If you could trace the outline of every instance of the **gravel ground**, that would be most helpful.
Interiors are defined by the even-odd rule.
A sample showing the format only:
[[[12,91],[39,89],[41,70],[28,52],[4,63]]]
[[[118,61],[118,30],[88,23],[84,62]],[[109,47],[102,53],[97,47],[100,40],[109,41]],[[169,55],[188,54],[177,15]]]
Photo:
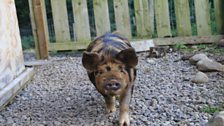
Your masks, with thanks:
[[[114,126],[118,125],[118,111],[108,115],[105,110],[105,106],[103,98],[95,89],[88,79],[85,71],[81,64],[81,57],[65,56],[67,57],[51,57],[52,64],[41,66],[37,68],[37,72],[33,80],[28,85],[14,100],[14,102],[7,106],[6,109],[0,112],[0,125],[12,126],[27,126],[25,125],[40,126],[44,125],[51,126]],[[147,55],[142,52],[139,56],[138,72],[133,97],[131,103],[131,108],[130,113],[132,126],[203,126],[212,115],[202,112],[200,109],[206,105],[218,105],[224,101],[224,93],[222,89],[224,88],[224,77],[215,72],[207,74],[209,78],[209,83],[197,84],[190,82],[190,78],[197,73],[195,66],[190,65],[188,61],[179,60],[183,54],[179,53],[172,53],[162,58],[156,59],[151,59],[155,62],[148,62],[145,57]]]

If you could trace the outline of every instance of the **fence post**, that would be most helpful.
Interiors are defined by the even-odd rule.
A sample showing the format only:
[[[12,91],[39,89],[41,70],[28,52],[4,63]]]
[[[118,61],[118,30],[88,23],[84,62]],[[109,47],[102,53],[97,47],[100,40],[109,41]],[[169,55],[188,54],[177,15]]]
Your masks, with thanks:
[[[48,59],[48,43],[46,33],[46,29],[44,24],[43,7],[42,9],[43,4],[41,0],[29,0],[30,12],[32,13],[30,13],[32,25],[33,33],[35,41],[36,54],[38,59]]]

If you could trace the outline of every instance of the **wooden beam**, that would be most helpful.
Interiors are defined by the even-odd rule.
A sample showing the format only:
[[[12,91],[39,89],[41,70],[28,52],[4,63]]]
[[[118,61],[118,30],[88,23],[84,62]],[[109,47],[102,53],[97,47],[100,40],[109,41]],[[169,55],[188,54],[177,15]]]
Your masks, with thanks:
[[[32,3],[33,8],[33,12],[35,24],[36,28],[35,26],[37,41],[36,45],[38,52],[37,52],[39,55],[40,59],[48,59],[48,46],[47,42],[46,30],[45,26],[46,26],[44,23],[43,9],[42,5],[43,7],[43,1],[39,0],[33,0]]]
[[[224,37],[224,35],[216,35],[212,36],[200,36],[186,37],[182,37],[166,38],[158,38],[154,39],[154,43],[157,45],[168,45],[183,44],[205,44],[214,43],[220,40]]]
[[[217,32],[220,34],[224,34],[224,12],[223,14],[224,10],[224,1],[222,0],[214,0],[215,14],[216,20]]]
[[[88,45],[90,41],[83,41],[81,42],[66,42],[60,43],[62,42],[53,43],[49,43],[48,45],[49,47],[49,51],[59,51],[70,50],[74,50],[85,49]]]
[[[29,0],[29,3],[30,17],[32,29],[32,32],[35,44],[35,54],[37,59],[40,59],[40,56],[39,51],[40,53],[38,46],[37,33],[36,29],[36,25],[34,15],[33,9],[34,11],[33,6],[33,0]]]
[[[143,40],[139,40],[135,39],[136,40],[131,40],[131,45],[139,51],[143,51],[147,49],[149,49],[149,47],[154,47],[154,44],[158,46],[170,45],[174,45],[179,43],[182,44],[201,44],[206,43],[204,44],[214,43],[218,41],[224,37],[224,35],[216,35],[212,36],[202,36],[184,37],[164,38],[148,39]],[[59,43],[61,42],[53,43],[49,43],[49,51],[69,50],[75,50],[82,49],[86,49],[90,41],[82,41],[78,42],[69,42]]]

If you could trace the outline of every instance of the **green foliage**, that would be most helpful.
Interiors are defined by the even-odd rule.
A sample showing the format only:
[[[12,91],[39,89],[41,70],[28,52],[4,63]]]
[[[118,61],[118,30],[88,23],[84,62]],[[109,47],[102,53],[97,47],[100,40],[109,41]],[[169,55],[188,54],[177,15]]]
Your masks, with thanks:
[[[174,45],[171,47],[175,50],[181,51],[184,52],[206,52],[211,53],[217,55],[224,55],[224,48],[222,47],[217,46],[217,44],[200,44],[190,45],[186,45],[179,43]]]
[[[220,104],[222,105],[216,106],[207,105],[201,108],[201,112],[203,112],[211,114],[221,111],[223,111],[224,109],[224,104]]]
[[[185,45],[180,43],[178,43],[174,45],[173,48],[177,50],[181,50],[189,48]]]
[[[26,24],[30,21],[29,12],[29,7],[28,0],[15,0],[15,2],[17,10],[17,15],[19,20],[19,24],[22,26],[23,25],[28,25]]]
[[[32,36],[27,36],[29,37],[23,37],[21,38],[22,44],[22,46],[23,50],[30,49],[35,47],[34,40]]]
[[[207,52],[212,53],[218,55],[224,55],[224,48],[222,47],[217,46],[217,44],[212,44],[210,48],[209,48]]]

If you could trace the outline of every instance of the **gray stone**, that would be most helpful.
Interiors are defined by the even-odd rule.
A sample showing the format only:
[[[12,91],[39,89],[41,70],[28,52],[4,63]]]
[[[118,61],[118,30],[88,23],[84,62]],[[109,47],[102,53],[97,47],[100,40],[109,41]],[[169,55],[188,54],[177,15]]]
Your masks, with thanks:
[[[224,65],[221,64],[217,62],[210,59],[204,59],[200,60],[197,64],[197,66],[198,70],[206,72],[217,71],[219,71],[224,72]]]
[[[222,111],[217,113],[209,120],[209,122],[205,125],[208,126],[224,126],[224,111]]]
[[[31,125],[35,126],[43,125],[54,126],[58,125],[89,126],[117,126],[119,117],[119,107],[116,112],[107,115],[105,111],[105,103],[103,98],[95,89],[94,85],[92,85],[81,63],[81,57],[70,57],[69,55],[65,61],[63,57],[52,57],[51,64],[42,65],[36,68],[37,71],[35,77],[24,90],[20,93],[19,97],[16,97],[14,102],[0,112],[0,125],[11,126],[14,122],[18,125]],[[197,71],[196,67],[184,61],[173,62],[182,57],[182,53],[167,53],[166,57],[155,59],[154,58],[155,64],[147,63],[145,56],[148,54],[144,53],[144,55],[139,57],[139,61],[137,75],[130,105],[131,126],[185,126],[204,126],[204,125],[212,115],[211,114],[199,111],[204,104],[210,104],[212,105],[223,102],[223,97],[217,97],[222,95],[222,93],[223,79],[218,75],[211,73],[209,79],[217,81],[209,81],[210,86],[191,83],[191,75],[195,75]],[[26,115],[26,119],[22,119],[22,115]],[[119,104],[117,100],[116,104],[117,108]]]
[[[147,62],[150,64],[156,64],[155,59],[153,58],[147,58]]]
[[[203,83],[208,82],[209,79],[208,78],[206,74],[202,72],[199,72],[192,78],[192,82],[197,83]]]
[[[222,39],[216,44],[220,47],[224,47],[224,39]]]
[[[199,61],[203,59],[208,59],[207,55],[206,55],[202,53],[201,54],[197,54],[191,57],[189,60],[191,64],[195,64]]]

